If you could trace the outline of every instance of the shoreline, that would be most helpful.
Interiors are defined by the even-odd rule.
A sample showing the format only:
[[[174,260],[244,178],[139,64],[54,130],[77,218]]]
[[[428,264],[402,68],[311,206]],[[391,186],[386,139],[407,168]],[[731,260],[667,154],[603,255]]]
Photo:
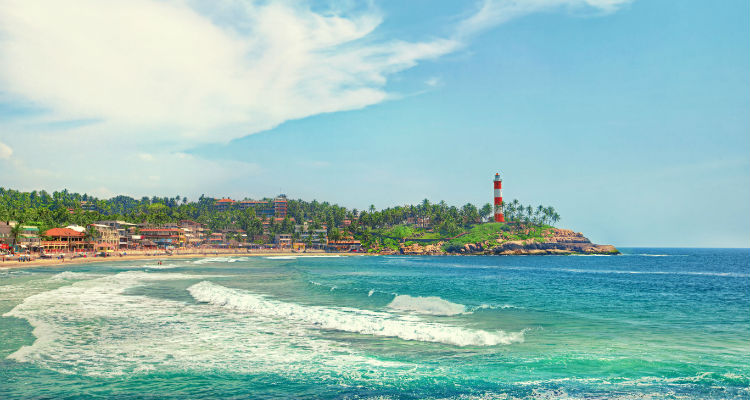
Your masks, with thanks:
[[[145,253],[122,255],[123,256],[116,255],[105,257],[89,257],[67,258],[63,260],[54,258],[50,259],[37,259],[30,261],[20,262],[16,260],[10,260],[0,261],[0,269],[6,268],[11,269],[45,267],[55,267],[93,263],[150,260],[158,260],[200,258],[232,257],[236,256],[249,257],[257,257],[261,256],[272,257],[284,256],[305,257],[313,257],[323,255],[356,256],[361,256],[361,253],[338,253],[314,252],[300,253],[277,251],[260,252],[222,251],[209,252],[203,251],[201,252],[180,252],[172,254],[144,252]]]

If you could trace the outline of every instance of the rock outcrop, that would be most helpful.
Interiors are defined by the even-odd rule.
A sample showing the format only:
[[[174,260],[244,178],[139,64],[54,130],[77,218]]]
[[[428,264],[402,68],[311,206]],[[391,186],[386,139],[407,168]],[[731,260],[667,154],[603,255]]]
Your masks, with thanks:
[[[487,242],[483,243],[470,243],[458,248],[451,249],[453,254],[484,254],[507,255],[517,255],[592,254],[619,254],[618,250],[612,245],[600,245],[594,244],[580,233],[570,230],[554,228],[542,239],[534,239],[510,241],[498,238],[494,243]]]

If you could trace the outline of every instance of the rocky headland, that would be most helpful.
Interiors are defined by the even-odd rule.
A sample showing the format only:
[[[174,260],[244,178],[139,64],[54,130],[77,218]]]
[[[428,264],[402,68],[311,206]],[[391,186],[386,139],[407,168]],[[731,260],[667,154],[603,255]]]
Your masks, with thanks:
[[[609,255],[621,253],[614,246],[594,244],[580,232],[565,229],[551,228],[540,238],[531,238],[523,240],[507,240],[501,233],[496,239],[473,243],[467,243],[461,246],[444,246],[444,241],[429,245],[421,245],[417,244],[403,245],[399,249],[401,254],[418,255],[442,255],[446,254],[467,255],[561,255],[584,254],[598,254]]]

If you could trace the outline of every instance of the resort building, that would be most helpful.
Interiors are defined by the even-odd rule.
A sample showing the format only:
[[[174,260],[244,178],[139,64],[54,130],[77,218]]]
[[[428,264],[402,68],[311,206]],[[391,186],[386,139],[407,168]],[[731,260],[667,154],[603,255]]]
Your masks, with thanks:
[[[226,238],[225,234],[219,232],[215,232],[208,236],[208,244],[214,246],[222,246],[226,244]]]
[[[178,227],[184,231],[186,240],[186,244],[192,246],[197,246],[201,244],[204,240],[204,225],[194,221],[190,220],[181,220]]]
[[[292,235],[290,234],[277,234],[275,237],[274,243],[280,248],[291,248],[292,244]]]
[[[112,250],[120,248],[120,235],[118,231],[115,227],[103,224],[89,224],[90,228],[96,232],[95,236],[91,238],[95,249],[98,250],[105,250],[103,249]]]
[[[361,243],[359,240],[351,239],[344,239],[336,241],[329,241],[326,247],[326,251],[345,252],[357,252],[361,251]]]
[[[182,229],[178,228],[143,228],[139,231],[143,241],[152,241],[159,247],[163,247],[172,246],[176,247],[183,246],[185,242],[185,235]]]
[[[233,200],[228,198],[222,198],[224,199],[217,200],[214,205],[216,209],[220,211],[224,211],[228,209],[235,204],[237,202]]]
[[[85,234],[69,228],[53,228],[44,232],[44,236],[50,240],[41,240],[41,247],[47,252],[74,251],[80,251],[85,250],[88,244],[85,240]]]
[[[127,222],[118,220],[105,220],[101,221],[97,221],[96,224],[105,225],[116,230],[118,237],[118,248],[123,249],[131,248],[135,245],[133,237],[133,234],[137,225],[137,224]]]
[[[274,217],[284,219],[288,213],[288,208],[286,195],[282,194],[272,200],[243,200],[238,203],[241,209],[253,208],[257,216],[262,217]]]

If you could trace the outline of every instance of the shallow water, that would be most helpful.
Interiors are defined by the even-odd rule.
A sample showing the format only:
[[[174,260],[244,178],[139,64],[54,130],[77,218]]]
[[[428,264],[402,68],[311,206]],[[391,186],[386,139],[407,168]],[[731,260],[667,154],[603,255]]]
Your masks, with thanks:
[[[120,262],[22,270],[0,270],[0,398],[270,398],[289,397],[360,398],[750,398],[750,251],[725,249],[626,249],[623,256],[471,257],[246,257],[138,262]]]

